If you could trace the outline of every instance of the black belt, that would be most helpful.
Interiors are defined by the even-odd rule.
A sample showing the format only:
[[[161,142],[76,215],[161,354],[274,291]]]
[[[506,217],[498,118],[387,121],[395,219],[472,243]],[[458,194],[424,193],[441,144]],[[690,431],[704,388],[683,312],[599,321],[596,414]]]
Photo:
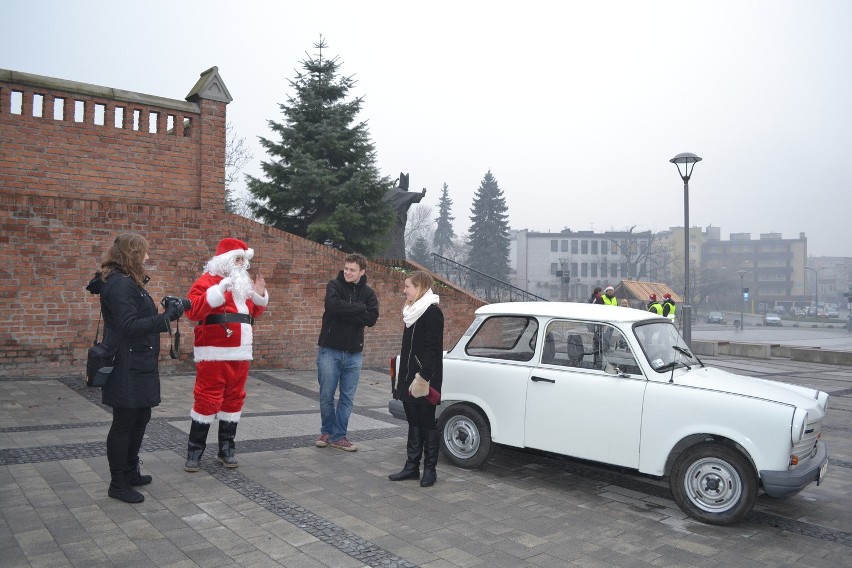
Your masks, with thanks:
[[[222,324],[229,323],[246,323],[250,325],[254,325],[254,319],[251,315],[239,313],[225,313],[223,314],[213,314],[206,317],[204,321],[204,325]]]

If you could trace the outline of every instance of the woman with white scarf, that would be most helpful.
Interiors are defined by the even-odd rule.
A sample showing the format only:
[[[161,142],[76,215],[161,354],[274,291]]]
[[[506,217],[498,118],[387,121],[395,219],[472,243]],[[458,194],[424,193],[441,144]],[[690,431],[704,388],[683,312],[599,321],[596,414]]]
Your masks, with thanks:
[[[443,341],[444,319],[442,312],[438,306],[439,298],[431,289],[435,281],[427,272],[415,271],[406,277],[404,289],[406,300],[403,310],[404,327],[399,367],[393,393],[395,398],[402,401],[408,422],[407,457],[404,468],[398,473],[389,475],[389,480],[396,481],[420,478],[421,487],[431,487],[437,480],[436,469],[439,447],[439,436],[435,419],[436,406],[440,401],[442,378]],[[423,455],[423,475],[421,479],[419,467]]]

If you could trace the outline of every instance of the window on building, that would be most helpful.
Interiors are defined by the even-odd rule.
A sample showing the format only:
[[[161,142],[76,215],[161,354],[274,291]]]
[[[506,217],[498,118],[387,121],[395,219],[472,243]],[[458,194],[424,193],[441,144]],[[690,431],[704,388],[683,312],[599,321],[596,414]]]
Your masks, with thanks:
[[[594,254],[598,254],[598,242],[597,240],[593,240],[592,242],[591,240],[591,254],[596,255]]]
[[[587,255],[589,251],[589,244],[587,240],[582,240],[581,243],[581,254]]]
[[[571,243],[571,252],[574,254],[578,254],[578,248],[579,248],[577,240],[572,240]]]
[[[622,262],[621,265],[621,273],[622,277],[627,277],[629,278],[628,266],[626,262]]]
[[[561,243],[561,251],[563,252],[567,252],[569,248],[569,241],[567,240],[562,240]]]
[[[591,273],[591,277],[597,277],[598,275],[598,264],[596,263],[591,263],[590,266]]]
[[[608,277],[607,276],[607,262],[604,260],[600,265],[600,274],[602,278]]]
[[[577,276],[575,275],[579,274],[578,268],[578,263],[571,263],[571,275],[573,276]]]
[[[613,241],[610,241],[610,254],[617,255],[619,252],[618,248],[617,243],[615,240],[611,240]]]
[[[617,263],[610,263],[610,277],[614,278],[618,276],[618,267]],[[624,276],[623,273],[622,276]]]
[[[550,240],[551,244],[550,248],[551,252],[558,252],[558,241],[556,240]]]
[[[550,271],[551,275],[556,275],[558,269],[557,267],[557,263],[551,263],[550,267]]]
[[[581,276],[583,277],[587,277],[588,275],[588,263],[581,263]]]

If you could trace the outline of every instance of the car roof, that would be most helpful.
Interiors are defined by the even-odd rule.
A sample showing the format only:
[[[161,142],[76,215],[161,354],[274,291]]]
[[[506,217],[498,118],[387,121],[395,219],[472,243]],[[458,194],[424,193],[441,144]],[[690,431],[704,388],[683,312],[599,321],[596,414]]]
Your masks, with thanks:
[[[538,317],[572,318],[588,320],[597,320],[628,323],[633,323],[638,321],[653,320],[669,321],[668,318],[638,309],[598,304],[563,302],[505,302],[484,305],[476,310],[476,315],[528,315]]]

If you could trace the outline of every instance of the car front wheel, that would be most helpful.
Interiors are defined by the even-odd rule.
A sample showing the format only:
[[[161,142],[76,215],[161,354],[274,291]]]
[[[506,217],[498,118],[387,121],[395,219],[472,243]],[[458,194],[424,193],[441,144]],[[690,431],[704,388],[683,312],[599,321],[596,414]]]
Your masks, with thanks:
[[[690,447],[678,457],[671,474],[670,487],[675,500],[681,509],[690,516],[702,522],[717,525],[728,525],[741,521],[752,508],[758,493],[757,476],[750,462],[737,450],[718,443],[708,443]]]
[[[442,452],[449,462],[458,467],[469,469],[479,468],[490,456],[493,450],[489,425],[487,421],[479,411],[464,404],[456,404],[443,411],[437,426],[441,436],[441,448]]]

